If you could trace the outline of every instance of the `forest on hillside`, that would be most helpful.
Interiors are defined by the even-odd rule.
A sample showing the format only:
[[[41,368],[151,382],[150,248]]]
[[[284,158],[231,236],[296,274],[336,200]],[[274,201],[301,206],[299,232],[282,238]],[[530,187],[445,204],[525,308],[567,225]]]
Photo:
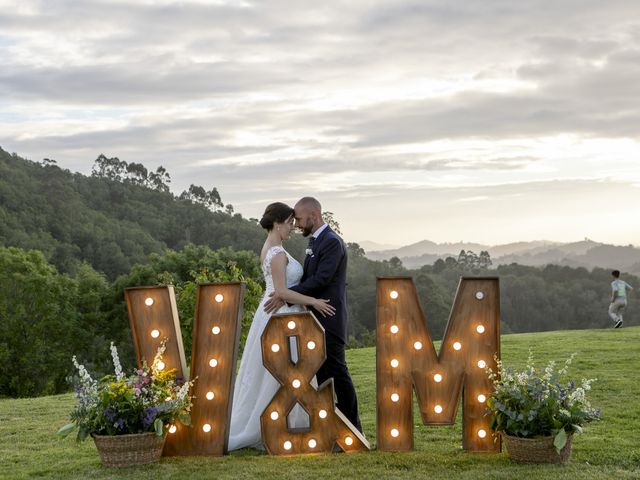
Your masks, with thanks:
[[[242,281],[247,283],[243,328],[243,338],[264,289],[258,254],[266,233],[251,219],[245,219],[222,201],[216,187],[194,185],[177,196],[169,191],[170,174],[161,167],[149,172],[144,166],[101,155],[95,160],[93,176],[85,176],[61,169],[52,161],[33,162],[0,150],[0,396],[31,396],[60,392],[69,389],[68,377],[72,372],[71,356],[76,354],[91,371],[109,371],[109,341],[116,342],[126,365],[133,365],[134,359],[123,291],[128,286],[175,284],[185,348],[189,354],[196,285],[201,282]],[[433,339],[442,338],[460,276],[497,276],[500,280],[502,333],[611,327],[607,312],[610,276],[608,270],[597,268],[591,270],[552,265],[529,267],[515,264],[492,267],[488,255],[469,252],[416,269],[407,269],[397,257],[382,261],[367,260],[364,250],[352,242],[349,246],[348,295],[350,346],[373,345],[375,338],[375,298],[376,276],[411,276],[415,282]],[[632,296],[624,324],[640,324],[638,295]],[[285,246],[295,257],[302,259],[306,240],[297,235]],[[637,289],[639,278],[626,274],[625,279]]]

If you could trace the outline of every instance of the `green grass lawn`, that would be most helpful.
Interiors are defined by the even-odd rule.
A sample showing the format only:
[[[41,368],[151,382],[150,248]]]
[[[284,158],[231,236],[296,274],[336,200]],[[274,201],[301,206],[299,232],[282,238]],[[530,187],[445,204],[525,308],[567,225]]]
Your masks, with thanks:
[[[471,454],[461,450],[461,415],[454,426],[424,426],[415,418],[416,451],[408,453],[388,453],[378,452],[275,458],[259,452],[246,450],[223,457],[163,458],[158,465],[120,469],[102,468],[92,440],[77,445],[72,437],[62,440],[56,436],[56,430],[66,422],[75,398],[70,394],[30,399],[0,399],[0,478],[126,478],[147,479],[170,478],[307,478],[337,479],[350,478],[454,478],[458,479],[565,478],[595,479],[640,478],[640,326],[620,329],[551,332],[530,334],[506,335],[502,337],[502,359],[507,366],[523,367],[531,347],[539,366],[550,360],[564,361],[572,352],[579,352],[570,371],[572,378],[598,378],[591,391],[594,406],[602,408],[602,420],[587,426],[584,434],[575,438],[572,460],[569,466],[522,466],[511,463],[506,454]],[[375,444],[375,348],[348,350],[347,356],[358,394],[363,426],[369,439]]]

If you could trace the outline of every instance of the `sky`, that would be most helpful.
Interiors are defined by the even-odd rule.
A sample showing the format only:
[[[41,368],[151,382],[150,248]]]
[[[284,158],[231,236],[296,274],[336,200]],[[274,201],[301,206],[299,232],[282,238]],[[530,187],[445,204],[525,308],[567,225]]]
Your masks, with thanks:
[[[479,1],[301,1],[109,0],[0,0],[0,147],[32,160],[55,159],[61,167],[88,175],[98,154],[169,170],[172,190],[177,195],[192,184],[218,189],[224,202],[246,217],[259,218],[267,204],[276,200],[294,204],[300,196],[315,195],[340,223],[345,240],[404,245],[427,239],[438,242],[469,241],[492,244],[544,239],[565,242],[589,239],[621,245],[640,243],[640,4],[637,0]]]

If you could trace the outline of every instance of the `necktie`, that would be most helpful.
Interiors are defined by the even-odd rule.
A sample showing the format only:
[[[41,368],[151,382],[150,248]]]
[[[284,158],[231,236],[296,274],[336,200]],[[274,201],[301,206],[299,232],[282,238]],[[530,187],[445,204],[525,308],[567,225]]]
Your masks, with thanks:
[[[314,235],[310,236],[308,243],[308,249],[313,249],[313,246],[315,241],[315,237],[313,236]]]

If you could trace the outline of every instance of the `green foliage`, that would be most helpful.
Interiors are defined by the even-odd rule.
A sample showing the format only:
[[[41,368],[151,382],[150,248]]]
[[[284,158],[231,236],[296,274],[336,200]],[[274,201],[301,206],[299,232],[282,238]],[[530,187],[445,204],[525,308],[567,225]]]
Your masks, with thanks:
[[[104,287],[101,277],[85,264],[79,270],[80,275],[87,283],[80,288],[78,280],[64,274],[60,274],[45,259],[41,252],[0,247],[0,395],[29,396],[55,393],[67,390],[65,378],[68,370],[66,366],[74,344],[85,349],[91,342],[91,321],[98,319],[100,315],[95,306],[86,304],[98,300]]]
[[[226,267],[212,271],[205,267],[198,271],[190,272],[193,279],[181,282],[175,282],[175,288],[185,351],[186,356],[190,358],[192,345],[193,325],[195,314],[196,293],[198,284],[205,283],[244,282],[246,286],[244,300],[240,346],[242,351],[253,317],[262,297],[263,288],[256,280],[243,274],[242,270],[231,260]],[[161,282],[165,284],[165,280],[170,280],[171,275],[161,276]]]
[[[94,176],[88,177],[61,169],[52,162],[35,163],[10,154],[0,148],[0,245],[40,250],[59,271],[73,274],[80,263],[86,262],[112,280],[130,271],[134,264],[144,262],[150,253],[162,253],[166,248],[179,249],[189,243],[206,245],[213,249],[230,246],[240,250],[259,252],[264,238],[262,230],[255,222],[244,219],[238,214],[231,215],[220,211],[211,211],[219,208],[222,203],[216,187],[206,193],[203,201],[188,196],[181,200],[168,191],[169,174],[160,166],[155,173],[150,173],[141,164],[131,164],[101,155],[94,166]]]
[[[246,282],[241,343],[242,346],[255,311],[260,301],[263,291],[261,270],[258,257],[255,253],[247,251],[235,251],[229,248],[213,250],[205,246],[188,245],[179,251],[168,251],[162,255],[158,254],[151,255],[148,265],[135,265],[129,275],[121,276],[112,286],[112,295],[113,309],[111,313],[113,323],[118,326],[113,330],[113,334],[121,343],[121,350],[131,343],[128,316],[123,295],[124,289],[128,287],[151,285],[174,285],[186,357],[190,358],[197,283],[236,282]],[[126,358],[132,359],[133,353],[129,347]]]

